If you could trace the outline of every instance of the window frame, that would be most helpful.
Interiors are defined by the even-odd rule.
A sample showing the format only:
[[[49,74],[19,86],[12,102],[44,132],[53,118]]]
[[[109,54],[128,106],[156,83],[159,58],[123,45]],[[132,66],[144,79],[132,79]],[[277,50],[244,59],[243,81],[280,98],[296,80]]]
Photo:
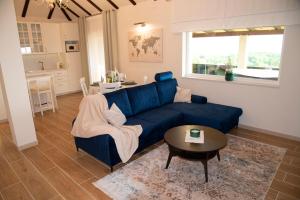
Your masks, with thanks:
[[[200,74],[192,73],[192,59],[189,52],[189,47],[190,41],[192,37],[193,32],[183,32],[182,35],[182,68],[182,78],[193,79],[204,80],[209,81],[220,82],[230,84],[238,84],[251,85],[258,86],[275,87],[279,87],[280,85],[280,78],[282,75],[282,60],[285,49],[284,46],[285,37],[285,33],[283,33],[282,49],[281,52],[280,58],[279,71],[278,80],[256,79],[257,78],[245,77],[236,77],[234,81],[226,81],[224,77],[224,76],[213,75],[207,74]]]

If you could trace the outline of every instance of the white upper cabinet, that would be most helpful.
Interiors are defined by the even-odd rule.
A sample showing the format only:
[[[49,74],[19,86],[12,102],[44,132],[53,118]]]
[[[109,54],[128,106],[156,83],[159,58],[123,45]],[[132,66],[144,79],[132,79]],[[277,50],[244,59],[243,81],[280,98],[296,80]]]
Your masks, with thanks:
[[[55,23],[43,23],[42,26],[43,39],[46,51],[46,53],[57,53],[62,52],[61,43],[60,31],[60,27],[59,24]]]
[[[41,24],[37,23],[31,23],[19,22],[18,25],[18,29],[19,37],[20,41],[21,51],[22,54],[37,53],[43,53],[46,51],[45,50],[43,42],[43,38],[41,28]]]
[[[31,23],[23,22],[18,22],[18,29],[20,41],[21,50],[22,54],[28,54],[51,53],[58,53],[62,52],[60,32],[60,28],[59,24],[55,23],[39,23],[29,22]]]

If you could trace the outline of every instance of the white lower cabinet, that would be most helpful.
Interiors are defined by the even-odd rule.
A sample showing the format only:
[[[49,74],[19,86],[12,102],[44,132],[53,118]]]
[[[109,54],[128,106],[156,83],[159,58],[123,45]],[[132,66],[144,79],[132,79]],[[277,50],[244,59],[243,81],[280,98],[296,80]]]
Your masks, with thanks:
[[[54,87],[55,94],[59,96],[60,95],[66,94],[68,93],[77,92],[81,89],[80,88],[79,82],[80,74],[74,74],[71,69],[51,69],[53,70],[33,71],[26,73],[26,75],[50,75],[53,77]]]
[[[69,92],[68,81],[69,83],[68,79],[67,72],[66,70],[58,70],[54,72],[54,84],[56,95],[61,95]]]

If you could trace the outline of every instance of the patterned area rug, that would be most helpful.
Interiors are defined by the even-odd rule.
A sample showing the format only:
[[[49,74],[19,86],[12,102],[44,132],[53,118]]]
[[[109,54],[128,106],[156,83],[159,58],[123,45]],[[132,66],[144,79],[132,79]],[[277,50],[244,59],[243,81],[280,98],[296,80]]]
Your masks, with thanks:
[[[286,150],[284,149],[230,135],[227,135],[228,141],[227,147],[220,151],[221,159],[220,163],[216,157],[208,162],[208,173],[209,182],[205,183],[204,169],[200,161],[191,161],[176,157],[173,158],[168,169],[164,169],[165,167],[168,155],[168,146],[164,144],[118,170],[94,183],[95,186],[112,198],[117,200],[152,199],[166,200],[170,199],[177,200],[181,200],[185,199],[192,200],[199,200],[222,199],[231,200],[235,199],[242,200],[264,199],[277,170],[282,160]]]

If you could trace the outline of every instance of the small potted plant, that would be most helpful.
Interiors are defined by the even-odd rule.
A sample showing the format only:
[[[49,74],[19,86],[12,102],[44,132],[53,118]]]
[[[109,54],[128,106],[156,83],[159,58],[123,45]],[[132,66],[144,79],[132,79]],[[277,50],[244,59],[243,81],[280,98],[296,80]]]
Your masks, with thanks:
[[[228,57],[228,61],[226,65],[225,74],[225,80],[228,81],[233,81],[234,79],[234,75],[233,71],[232,67],[233,69],[232,63],[230,57]]]

